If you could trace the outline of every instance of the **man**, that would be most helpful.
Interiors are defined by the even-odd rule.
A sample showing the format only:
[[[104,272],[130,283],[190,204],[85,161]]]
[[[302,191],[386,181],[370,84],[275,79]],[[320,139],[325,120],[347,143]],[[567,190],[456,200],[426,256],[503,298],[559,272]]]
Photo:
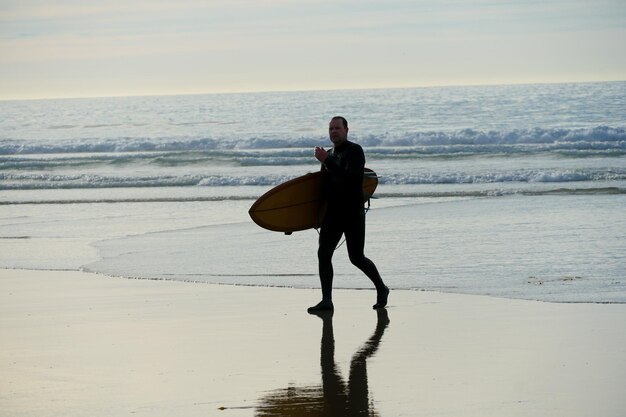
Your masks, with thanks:
[[[322,163],[322,171],[326,171],[326,180],[324,188],[328,202],[328,207],[320,229],[318,254],[319,270],[322,294],[321,302],[307,310],[311,313],[328,310],[333,310],[332,295],[333,269],[332,256],[343,234],[344,235],[351,263],[360,269],[373,283],[377,291],[377,300],[374,309],[386,307],[389,292],[373,262],[364,256],[365,226],[364,196],[362,187],[365,161],[364,153],[360,145],[348,141],[348,124],[345,118],[338,116],[332,118],[329,124],[329,137],[334,147],[329,151],[319,147],[315,147],[315,158]]]

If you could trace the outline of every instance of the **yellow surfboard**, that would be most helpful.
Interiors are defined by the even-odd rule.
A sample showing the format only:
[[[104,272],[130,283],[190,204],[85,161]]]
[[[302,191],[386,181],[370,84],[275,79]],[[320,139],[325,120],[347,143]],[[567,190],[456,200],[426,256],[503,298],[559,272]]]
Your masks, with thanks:
[[[256,224],[266,229],[286,233],[320,227],[326,208],[326,203],[322,196],[323,177],[325,173],[321,171],[301,176],[276,186],[258,198],[249,210],[249,215]],[[366,202],[372,196],[378,184],[378,177],[372,169],[365,168],[364,172],[363,189]]]

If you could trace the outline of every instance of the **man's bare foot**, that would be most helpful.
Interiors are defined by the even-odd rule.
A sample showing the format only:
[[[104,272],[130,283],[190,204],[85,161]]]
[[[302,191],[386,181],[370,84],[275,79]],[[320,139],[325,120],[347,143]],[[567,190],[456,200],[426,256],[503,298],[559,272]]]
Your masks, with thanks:
[[[314,306],[308,308],[307,311],[310,313],[315,313],[325,311],[333,311],[334,307],[332,301],[326,301],[322,300],[321,302]]]
[[[388,300],[388,296],[390,292],[389,288],[385,286],[383,291],[379,292],[377,295],[377,301],[375,305],[373,305],[373,309],[379,309],[384,308],[387,304]]]

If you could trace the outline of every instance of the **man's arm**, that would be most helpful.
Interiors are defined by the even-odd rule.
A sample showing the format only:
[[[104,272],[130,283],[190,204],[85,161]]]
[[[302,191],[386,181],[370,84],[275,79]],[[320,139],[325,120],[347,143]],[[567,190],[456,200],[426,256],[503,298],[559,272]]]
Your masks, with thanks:
[[[342,181],[351,182],[360,182],[362,179],[365,163],[365,159],[363,151],[361,147],[357,145],[352,145],[348,150],[346,157],[346,163],[345,168],[342,168],[335,159],[329,156],[322,162],[328,171]]]

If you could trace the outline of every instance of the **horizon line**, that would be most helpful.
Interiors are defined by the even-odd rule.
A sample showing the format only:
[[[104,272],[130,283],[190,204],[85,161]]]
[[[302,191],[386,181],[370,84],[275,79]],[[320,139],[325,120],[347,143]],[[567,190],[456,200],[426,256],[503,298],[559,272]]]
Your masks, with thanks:
[[[383,90],[416,89],[441,88],[476,87],[501,87],[505,86],[538,85],[581,84],[594,84],[605,83],[626,82],[626,79],[612,79],[608,80],[596,80],[560,81],[556,82],[552,81],[534,81],[479,83],[460,83],[398,86],[370,87],[323,88],[303,88],[268,90],[264,89],[254,90],[239,90],[204,92],[185,92],[183,91],[175,93],[149,93],[98,95],[70,96],[57,96],[25,98],[4,98],[0,97],[0,102],[21,101],[67,100],[94,99],[156,97],[194,96],[207,95],[265,94],[276,93],[322,92],[339,91]]]

